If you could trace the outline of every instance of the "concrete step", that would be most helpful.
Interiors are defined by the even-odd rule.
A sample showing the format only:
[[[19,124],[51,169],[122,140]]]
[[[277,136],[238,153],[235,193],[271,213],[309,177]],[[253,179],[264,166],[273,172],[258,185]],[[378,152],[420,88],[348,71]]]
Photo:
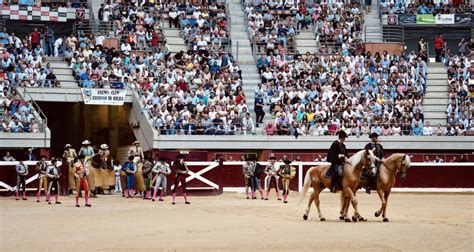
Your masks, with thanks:
[[[447,92],[428,91],[425,95],[425,98],[442,98],[447,99],[448,97],[448,96]]]
[[[437,111],[445,111],[447,108],[447,104],[428,104],[424,103],[424,108],[423,106],[424,111],[436,112]]]
[[[299,41],[301,39],[313,39],[314,41],[315,37],[314,34],[310,32],[303,32],[297,35],[297,41]]]
[[[429,73],[427,76],[427,81],[434,80],[447,80],[448,78],[447,73]]]
[[[69,65],[65,62],[64,61],[60,62],[50,62],[50,66],[54,69],[71,69],[67,66]]]
[[[56,75],[72,75],[73,73],[72,69],[68,68],[53,68],[53,73]]]
[[[164,29],[164,36],[165,34],[166,38],[171,37],[179,37],[180,35],[180,31],[177,29]]]
[[[64,62],[64,59],[61,57],[48,57],[47,55],[46,60],[46,61],[51,63],[52,62]]]
[[[184,45],[169,45],[170,47],[171,52],[175,52],[186,51],[188,50],[188,47]]]
[[[424,106],[439,105],[444,105],[446,107],[448,104],[447,96],[446,99],[434,98],[427,98],[425,97],[423,101]]]
[[[428,83],[427,88],[427,92],[446,92],[448,91],[448,87],[447,85],[441,86],[443,85],[429,85],[432,83]]]
[[[447,70],[443,67],[428,67],[427,69],[427,73],[430,74],[446,74],[447,76]]]
[[[317,44],[316,40],[312,39],[297,39],[297,47],[314,47],[312,46],[316,47],[317,45]]]
[[[319,50],[320,49],[316,46],[310,46],[312,47],[306,46],[297,46],[297,49],[301,54],[305,54],[306,52],[315,53],[313,52],[318,52]]]
[[[425,120],[432,119],[446,119],[447,116],[446,115],[444,112],[424,112],[423,114],[425,118]]]

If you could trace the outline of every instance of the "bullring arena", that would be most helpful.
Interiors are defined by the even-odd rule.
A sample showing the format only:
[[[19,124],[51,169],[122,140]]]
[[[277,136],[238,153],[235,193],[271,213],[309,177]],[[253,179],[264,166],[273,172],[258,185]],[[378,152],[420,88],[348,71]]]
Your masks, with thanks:
[[[178,200],[177,205],[171,205],[169,200],[160,203],[145,201],[141,199],[124,200],[119,196],[102,196],[92,201],[93,207],[89,209],[75,209],[72,197],[62,199],[62,205],[52,207],[42,203],[38,204],[32,200],[19,204],[10,197],[3,197],[0,201],[1,236],[0,240],[2,251],[128,251],[132,250],[147,251],[190,251],[223,250],[246,251],[252,250],[273,251],[357,250],[374,251],[399,251],[403,250],[436,251],[473,251],[473,227],[474,195],[467,194],[393,193],[389,210],[390,223],[385,223],[373,216],[373,212],[379,207],[380,203],[376,195],[367,195],[363,192],[359,194],[361,212],[368,222],[348,223],[338,221],[339,197],[325,192],[322,196],[322,209],[326,214],[327,222],[320,222],[313,211],[308,221],[303,220],[304,207],[296,204],[298,193],[290,193],[290,203],[285,205],[273,198],[268,201],[254,200],[246,200],[243,193],[225,193],[220,196],[197,196],[191,198],[192,204],[188,206]]]
[[[473,0],[428,1],[360,0],[1,0],[0,5],[0,252],[33,251],[418,251],[474,251],[474,85],[473,81],[474,25]]]

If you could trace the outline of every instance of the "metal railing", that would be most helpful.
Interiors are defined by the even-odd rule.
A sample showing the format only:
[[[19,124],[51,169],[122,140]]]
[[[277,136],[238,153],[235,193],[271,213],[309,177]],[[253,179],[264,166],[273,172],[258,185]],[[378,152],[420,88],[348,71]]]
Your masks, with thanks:
[[[22,97],[25,101],[28,99],[30,101],[34,108],[36,112],[37,113],[33,113],[34,116],[37,122],[40,127],[40,129],[44,135],[45,139],[47,138],[47,130],[48,120],[46,116],[39,106],[33,98],[28,92],[26,88],[23,88],[23,92]]]
[[[382,27],[383,37],[383,41],[386,42],[395,42],[404,43],[405,38],[404,27],[402,26],[396,26],[388,25]]]
[[[109,21],[89,20],[88,22],[78,23],[77,22],[73,24],[73,30],[76,35],[81,34],[89,35],[90,34],[95,34],[99,32],[105,36],[111,37],[115,36],[109,33],[116,30],[114,23],[111,21]]]

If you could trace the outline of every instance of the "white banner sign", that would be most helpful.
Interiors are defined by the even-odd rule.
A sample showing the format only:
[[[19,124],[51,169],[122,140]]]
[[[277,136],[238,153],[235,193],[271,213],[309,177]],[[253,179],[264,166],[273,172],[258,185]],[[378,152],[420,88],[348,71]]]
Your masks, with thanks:
[[[455,15],[453,14],[437,14],[435,19],[435,23],[438,24],[454,24],[455,22]]]
[[[126,90],[110,89],[90,89],[85,88],[81,89],[83,98],[85,104],[90,105],[123,105],[124,103],[127,91]]]

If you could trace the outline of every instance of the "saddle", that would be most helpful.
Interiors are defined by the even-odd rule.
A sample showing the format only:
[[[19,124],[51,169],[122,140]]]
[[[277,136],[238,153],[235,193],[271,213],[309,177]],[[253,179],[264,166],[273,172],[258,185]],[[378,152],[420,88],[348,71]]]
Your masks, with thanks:
[[[331,169],[331,166],[327,171],[325,175],[326,178],[331,178],[333,176],[337,169],[337,166],[335,169]],[[342,168],[341,167],[342,171],[342,175],[340,177],[342,178],[344,175],[344,169],[342,165],[341,164]]]

